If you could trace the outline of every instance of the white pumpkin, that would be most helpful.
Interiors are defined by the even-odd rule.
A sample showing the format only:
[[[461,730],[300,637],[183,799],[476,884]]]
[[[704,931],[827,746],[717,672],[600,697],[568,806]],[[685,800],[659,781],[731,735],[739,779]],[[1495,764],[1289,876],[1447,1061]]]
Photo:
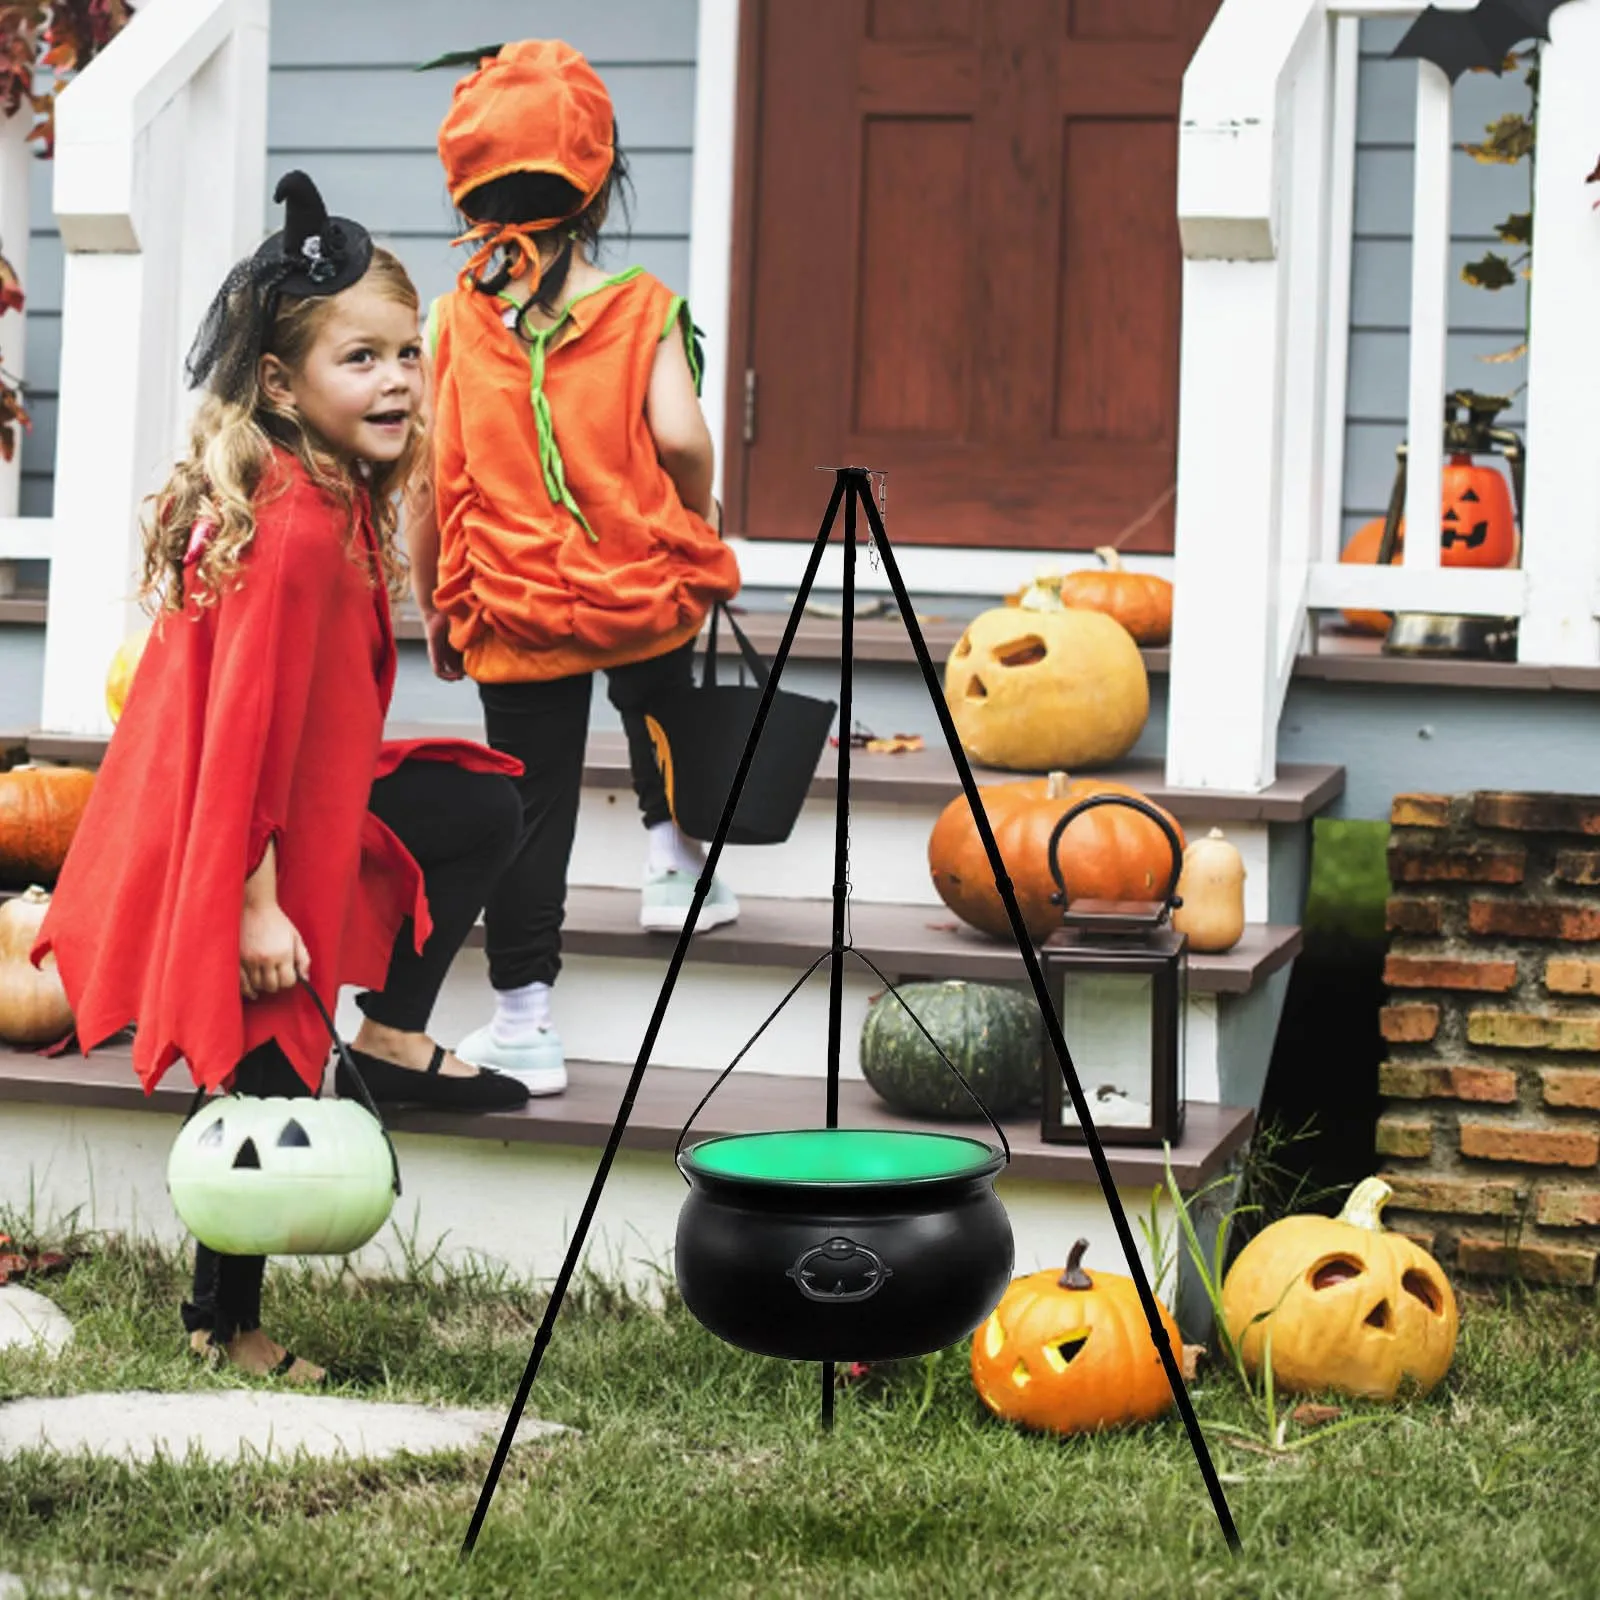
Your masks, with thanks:
[[[209,1101],[181,1129],[168,1160],[168,1189],[179,1217],[197,1239],[223,1255],[345,1254],[360,1248],[378,1232],[392,1210],[396,1169],[380,1123],[358,1102],[334,1099],[226,1096]]]

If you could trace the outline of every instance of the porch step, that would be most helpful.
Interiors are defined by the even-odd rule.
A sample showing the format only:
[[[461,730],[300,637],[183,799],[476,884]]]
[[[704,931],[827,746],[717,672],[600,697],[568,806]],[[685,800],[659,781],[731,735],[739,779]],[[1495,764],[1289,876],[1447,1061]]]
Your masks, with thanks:
[[[850,903],[851,943],[895,981],[958,979],[999,983],[1026,981],[1026,971],[1020,953],[1011,942],[992,939],[959,923],[951,914],[917,905]],[[803,968],[830,946],[832,905],[828,900],[741,898],[738,922],[694,935],[688,949],[688,961],[744,967]],[[575,886],[569,892],[562,947],[569,955],[667,962],[675,936],[642,930],[638,925],[639,891]],[[1239,943],[1225,954],[1195,954],[1189,958],[1188,978],[1191,995],[1238,995],[1250,992],[1265,976],[1291,963],[1302,946],[1298,927],[1250,924]],[[482,923],[469,934],[469,946],[482,947]]]
[[[1260,791],[1197,790],[1168,786],[1160,761],[1130,761],[1084,775],[1130,785],[1185,821],[1299,823],[1309,820],[1339,797],[1345,783],[1343,766],[1313,763],[1281,765],[1275,783]],[[941,808],[960,792],[960,781],[948,750],[930,745],[922,750],[890,756],[855,753],[851,769],[851,798],[886,805]],[[620,733],[591,732],[584,767],[584,786],[600,790],[628,789],[631,785],[625,741]],[[63,736],[33,732],[24,739],[27,755],[34,760],[97,766],[105,753],[105,736]],[[471,737],[471,729],[455,724],[396,723],[386,729],[389,738]],[[809,799],[833,799],[837,792],[837,752],[825,750],[809,790]],[[1005,782],[1031,774],[974,766],[974,778],[981,785]]]
[[[456,1114],[422,1110],[384,1111],[391,1131],[518,1144],[602,1147],[610,1134],[630,1068],[575,1061],[568,1066],[570,1083],[565,1095],[537,1099],[515,1112]],[[184,1114],[193,1091],[180,1068],[147,1097],[133,1074],[129,1045],[113,1042],[86,1060],[75,1055],[52,1060],[0,1047],[0,1102]],[[713,1135],[819,1126],[822,1114],[816,1081],[738,1072],[728,1079],[693,1125],[688,1142]],[[623,1149],[672,1152],[687,1119],[713,1081],[708,1072],[652,1065],[646,1071],[624,1135]],[[1210,1180],[1247,1141],[1254,1120],[1251,1110],[1193,1102],[1187,1107],[1184,1138],[1170,1153],[1175,1177],[1186,1192]],[[1012,1150],[1011,1176],[1082,1184],[1096,1181],[1092,1162],[1083,1147],[1042,1142],[1037,1117],[1003,1125]],[[983,1122],[931,1122],[897,1117],[863,1082],[844,1080],[840,1086],[840,1125],[875,1129],[934,1130],[991,1139],[994,1133]],[[1115,1146],[1105,1149],[1114,1181],[1120,1186],[1147,1188],[1163,1182],[1162,1150]]]

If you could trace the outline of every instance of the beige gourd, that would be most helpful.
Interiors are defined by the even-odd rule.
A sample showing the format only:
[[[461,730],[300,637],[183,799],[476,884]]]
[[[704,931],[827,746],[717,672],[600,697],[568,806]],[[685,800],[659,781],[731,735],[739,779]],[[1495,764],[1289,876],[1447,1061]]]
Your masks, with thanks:
[[[0,905],[0,1042],[24,1046],[50,1043],[66,1035],[74,1020],[52,955],[45,958],[43,969],[34,969],[28,957],[51,897],[37,886]]]
[[[1232,948],[1243,934],[1245,923],[1244,898],[1245,868],[1240,853],[1219,829],[1212,829],[1207,836],[1196,840],[1186,848],[1178,892],[1182,904],[1173,916],[1173,927],[1187,935],[1191,950],[1215,954]]]

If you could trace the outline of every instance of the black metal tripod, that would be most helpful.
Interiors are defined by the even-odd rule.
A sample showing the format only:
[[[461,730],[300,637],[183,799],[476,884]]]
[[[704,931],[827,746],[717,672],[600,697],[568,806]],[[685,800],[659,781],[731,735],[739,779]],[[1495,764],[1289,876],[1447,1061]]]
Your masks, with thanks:
[[[728,834],[774,697],[842,504],[845,522],[834,884],[825,1116],[827,1128],[837,1127],[845,941],[857,508],[863,511],[957,770],[1160,1358],[1226,1541],[1236,1551],[1240,1543],[1223,1491],[1203,1438],[1048,991],[1036,954],[870,488],[870,469],[846,466],[835,470],[835,484],[769,674],[722,814],[618,1112],[543,1316],[520,1384],[461,1550],[469,1557],[483,1524],[531,1389],[585,1244]],[[834,1370],[831,1362],[822,1364],[821,1422],[828,1428],[833,1420]]]

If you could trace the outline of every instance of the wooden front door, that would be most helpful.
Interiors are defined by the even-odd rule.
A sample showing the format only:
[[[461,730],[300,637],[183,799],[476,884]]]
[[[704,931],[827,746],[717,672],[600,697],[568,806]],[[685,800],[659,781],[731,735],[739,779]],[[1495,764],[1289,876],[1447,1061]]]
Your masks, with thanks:
[[[850,464],[889,469],[892,536],[905,543],[1083,550],[1116,537],[1168,492],[1175,479],[1180,270],[1176,215],[1176,127],[1182,75],[1220,0],[746,0],[738,267],[726,445],[729,529],[760,538],[813,538],[827,485],[814,468]],[[1127,550],[1171,549],[1171,501],[1123,543]]]

